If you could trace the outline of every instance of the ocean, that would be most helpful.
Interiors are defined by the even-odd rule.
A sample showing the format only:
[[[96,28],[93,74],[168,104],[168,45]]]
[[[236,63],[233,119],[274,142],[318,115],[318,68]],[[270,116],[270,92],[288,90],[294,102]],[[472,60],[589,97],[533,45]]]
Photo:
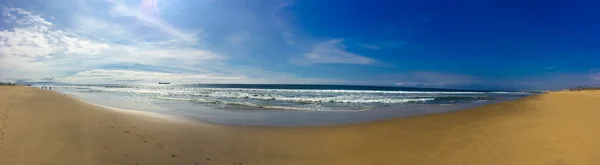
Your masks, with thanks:
[[[528,92],[463,90],[446,89],[393,87],[375,86],[323,85],[246,84],[175,84],[127,85],[85,85],[62,85],[52,86],[55,90],[78,97],[91,102],[119,108],[140,110],[195,118],[207,121],[225,124],[264,125],[321,125],[347,123],[431,113],[436,113],[454,110],[527,96],[533,94]],[[287,120],[281,120],[287,116],[294,116]],[[292,119],[300,117],[297,122]]]

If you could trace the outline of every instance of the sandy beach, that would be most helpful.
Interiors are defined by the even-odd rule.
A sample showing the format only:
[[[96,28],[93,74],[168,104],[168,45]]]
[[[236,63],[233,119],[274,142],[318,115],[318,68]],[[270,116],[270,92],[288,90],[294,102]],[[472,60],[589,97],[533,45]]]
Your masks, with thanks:
[[[59,93],[30,87],[16,87],[0,86],[0,165],[61,164],[80,165],[84,164],[113,165],[128,164],[133,165],[170,164],[259,165],[332,165],[337,164],[341,165],[442,164],[494,164],[561,165],[572,164],[583,165],[600,164],[600,130],[600,91],[585,91],[553,92],[449,113],[435,114],[358,124],[316,127],[280,128],[225,126],[192,121],[174,121],[170,119],[117,111],[89,104]]]

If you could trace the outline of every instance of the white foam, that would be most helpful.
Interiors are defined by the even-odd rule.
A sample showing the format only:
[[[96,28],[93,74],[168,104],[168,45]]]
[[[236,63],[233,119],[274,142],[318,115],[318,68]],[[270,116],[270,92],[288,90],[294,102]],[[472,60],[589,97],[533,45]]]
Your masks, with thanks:
[[[189,94],[209,94],[219,92],[223,92],[268,93],[302,93],[325,94],[396,94],[441,94],[462,95],[485,94],[528,94],[525,92],[457,92],[435,91],[393,91],[371,90],[331,90],[323,89],[325,90],[317,89],[268,89],[246,88],[188,88],[180,87],[160,88],[152,87],[154,88],[146,87],[123,87],[119,88],[95,86],[63,86],[65,87],[88,88],[91,90],[108,91],[114,92],[131,93],[147,94],[170,95],[175,95],[180,94],[184,95]]]
[[[487,92],[453,92],[431,91],[392,91],[370,90],[332,90],[310,89],[265,89],[243,88],[196,88],[208,91],[243,91],[264,92],[268,92],[275,93],[279,92],[302,93],[368,93],[391,94],[484,94]]]
[[[265,107],[271,105],[249,105],[254,103],[254,101],[249,102],[248,100],[259,100],[268,101],[270,100],[284,102],[305,103],[309,104],[316,103],[370,103],[399,104],[413,102],[425,102],[435,100],[435,98],[451,95],[467,96],[491,94],[527,94],[523,92],[453,92],[431,91],[391,91],[369,90],[348,90],[294,89],[266,89],[244,88],[204,88],[182,87],[139,86],[125,87],[80,86],[71,86],[78,89],[85,88],[94,91],[115,92],[148,95],[155,98],[170,100],[191,101],[205,103],[210,103],[234,105],[248,104],[248,106]]]

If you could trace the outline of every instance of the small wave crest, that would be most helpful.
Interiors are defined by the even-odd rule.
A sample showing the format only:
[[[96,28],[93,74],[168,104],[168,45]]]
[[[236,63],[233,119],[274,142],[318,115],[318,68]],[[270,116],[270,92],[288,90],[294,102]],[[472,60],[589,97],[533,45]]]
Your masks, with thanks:
[[[402,106],[412,104],[451,104],[473,102],[480,100],[492,100],[506,96],[515,96],[528,93],[520,92],[491,92],[447,91],[396,91],[374,90],[302,89],[266,89],[244,88],[203,88],[168,86],[121,86],[115,87],[93,86],[74,86],[73,88],[79,92],[94,92],[117,93],[125,94],[133,96],[150,97],[156,99],[193,102],[226,106],[232,106],[253,107],[267,109],[308,110],[329,110],[348,109],[352,110],[363,109],[368,109],[376,107],[395,106],[395,105]]]
[[[206,103],[224,105],[237,106],[241,106],[254,108],[271,109],[292,110],[305,110],[316,111],[319,109],[309,108],[298,107],[286,106],[280,106],[266,105],[256,104],[248,102],[232,102],[217,100],[197,99],[176,98],[164,97],[154,97],[157,99],[169,100],[184,101],[202,103]]]
[[[197,88],[207,91],[242,91],[259,92],[276,93],[280,92],[293,93],[360,93],[383,94],[483,94],[487,92],[456,92],[434,91],[392,91],[370,90],[338,90],[316,89],[265,89],[243,88]]]
[[[396,103],[417,102],[421,102],[434,100],[436,98],[390,98],[383,96],[359,95],[342,95],[326,97],[308,96],[285,96],[274,94],[254,94],[242,92],[213,92],[215,93],[195,95],[196,96],[214,98],[230,98],[247,99],[268,100],[281,101],[303,103],[320,103],[324,102],[337,103]]]

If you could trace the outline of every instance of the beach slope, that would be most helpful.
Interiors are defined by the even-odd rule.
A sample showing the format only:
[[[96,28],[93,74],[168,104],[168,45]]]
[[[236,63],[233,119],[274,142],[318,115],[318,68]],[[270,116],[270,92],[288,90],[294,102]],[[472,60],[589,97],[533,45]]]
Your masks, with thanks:
[[[583,165],[600,164],[600,91],[553,92],[461,111],[350,125],[296,128],[266,128],[217,125],[130,113],[94,106],[62,94],[30,87],[14,87],[0,86],[0,165],[58,164],[62,165],[105,164],[118,165],[123,164],[138,165],[163,164],[191,165],[206,164],[230,165],[235,164],[302,165],[313,164],[317,165],[350,164],[364,165],[417,164],[507,164],[550,165],[579,164]]]

